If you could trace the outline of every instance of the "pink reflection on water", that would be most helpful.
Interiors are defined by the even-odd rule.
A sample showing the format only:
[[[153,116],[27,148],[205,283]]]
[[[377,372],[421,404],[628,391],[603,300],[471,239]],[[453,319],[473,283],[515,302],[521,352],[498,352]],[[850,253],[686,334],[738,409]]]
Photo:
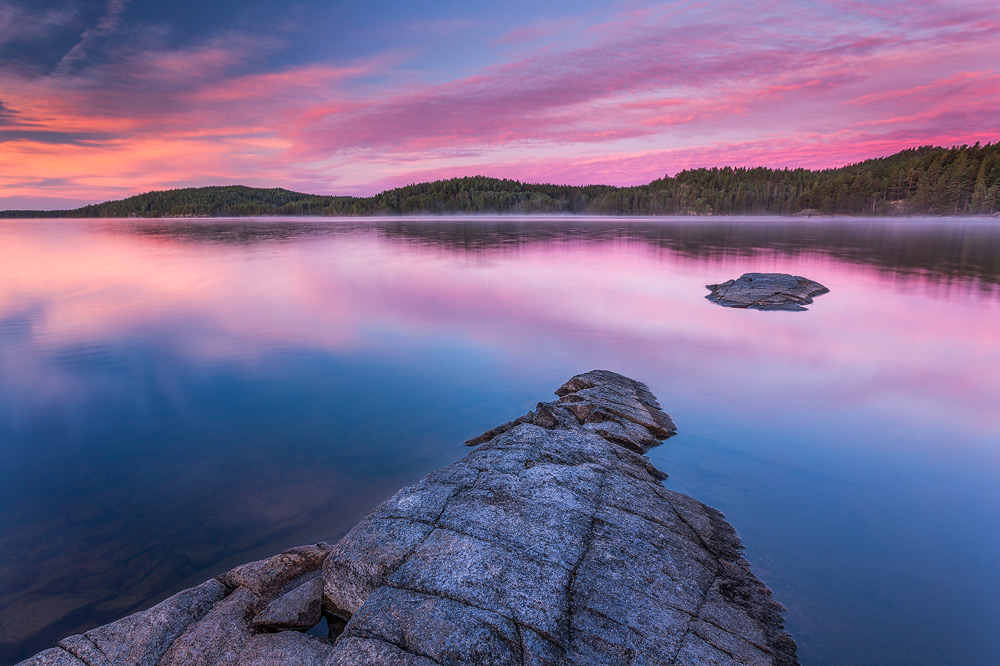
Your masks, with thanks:
[[[632,239],[557,238],[476,252],[381,234],[375,226],[291,242],[230,245],[178,241],[166,236],[98,232],[92,227],[69,223],[48,234],[46,226],[5,225],[0,250],[0,319],[6,320],[33,306],[29,344],[36,350],[57,350],[75,345],[121,344],[138,331],[162,331],[168,344],[201,361],[253,363],[279,349],[317,349],[333,353],[394,356],[444,341],[497,358],[511,366],[537,362],[577,368],[608,367],[645,378],[665,400],[687,393],[723,403],[735,401],[767,418],[788,403],[774,395],[793,396],[807,419],[810,400],[847,418],[862,413],[934,429],[961,422],[964,431],[983,434],[1000,430],[1000,302],[957,285],[944,294],[934,281],[916,274],[903,281],[883,268],[831,258],[830,254],[764,251],[748,255],[695,256]],[[706,285],[753,271],[772,271],[806,275],[831,288],[805,313],[766,313],[722,308],[705,300]],[[33,396],[41,402],[64,390],[67,380],[52,367],[20,368],[51,394]],[[7,368],[17,358],[4,353]]]

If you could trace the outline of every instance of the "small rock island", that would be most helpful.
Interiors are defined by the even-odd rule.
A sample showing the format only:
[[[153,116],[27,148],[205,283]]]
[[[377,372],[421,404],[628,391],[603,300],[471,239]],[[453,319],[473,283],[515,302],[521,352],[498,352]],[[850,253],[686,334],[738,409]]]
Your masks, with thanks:
[[[780,273],[747,273],[736,279],[713,285],[705,285],[711,292],[705,298],[726,307],[762,310],[806,311],[805,305],[813,303],[813,297],[827,293],[829,289],[817,282],[803,277]]]
[[[467,442],[476,449],[460,461],[431,473],[377,507],[336,544],[319,543],[246,564],[121,620],[69,638],[23,662],[21,666],[224,666],[472,665],[476,666],[674,664],[731,666],[737,664],[795,666],[796,646],[783,627],[782,609],[742,556],[739,537],[720,512],[661,484],[665,476],[643,454],[677,431],[645,384],[600,369],[573,377],[555,392],[559,399],[538,404],[533,411]],[[326,620],[326,637],[303,633]]]

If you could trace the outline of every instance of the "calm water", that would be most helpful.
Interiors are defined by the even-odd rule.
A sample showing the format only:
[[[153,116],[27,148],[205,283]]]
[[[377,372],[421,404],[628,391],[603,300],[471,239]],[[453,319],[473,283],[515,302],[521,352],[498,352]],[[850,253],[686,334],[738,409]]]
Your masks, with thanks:
[[[804,664],[987,664],[1000,652],[1000,224],[981,220],[574,220],[436,220],[28,221],[0,223],[0,662],[11,663],[54,641],[149,605],[238,563],[302,543],[335,537],[397,488],[467,453],[459,442],[531,408],[571,375],[594,368],[612,369],[648,382],[681,432],[650,454],[671,476],[667,484],[722,509],[744,538],[753,567],[783,603]],[[784,271],[816,279],[831,288],[805,313],[734,311],[705,301],[705,286],[750,271]]]

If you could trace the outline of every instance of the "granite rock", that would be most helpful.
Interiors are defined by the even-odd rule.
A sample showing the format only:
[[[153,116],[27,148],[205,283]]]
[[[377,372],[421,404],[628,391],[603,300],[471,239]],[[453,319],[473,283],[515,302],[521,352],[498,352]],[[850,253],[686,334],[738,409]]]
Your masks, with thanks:
[[[196,587],[185,590],[150,608],[76,636],[71,636],[59,642],[59,646],[72,653],[91,666],[99,666],[103,664],[143,666],[155,666],[174,641],[192,624],[198,621],[228,594],[229,590],[217,580],[210,580]]]
[[[87,666],[86,662],[82,661],[75,656],[64,649],[59,647],[54,647],[43,651],[19,663],[17,666]]]
[[[465,458],[400,491],[334,546],[323,567],[325,609],[349,619],[335,649],[348,651],[334,663],[455,664],[797,664],[795,646],[782,627],[781,609],[741,556],[740,539],[718,511],[662,486],[663,475],[641,454],[677,430],[645,385],[608,371],[595,371],[574,377],[556,391],[559,398],[466,443],[479,446]]]
[[[333,657],[333,643],[295,631],[282,631],[277,633],[255,634],[247,642],[235,663],[256,666],[326,666]]]
[[[663,474],[642,454],[677,430],[646,385],[604,370],[576,376],[557,390],[558,398],[475,439],[479,446],[464,458],[399,491],[360,522],[338,544],[307,546],[242,566],[141,613],[65,641],[23,663],[27,666],[100,666],[118,664],[221,666],[443,665],[750,664],[791,666],[797,664],[795,644],[784,630],[781,609],[741,555],[740,538],[719,512],[662,485]],[[321,610],[331,627],[332,641],[299,633],[319,622]]]
[[[705,298],[726,307],[765,310],[804,311],[804,306],[813,303],[813,297],[827,293],[829,289],[815,281],[803,277],[777,273],[747,273],[735,280],[729,280],[720,284],[706,285],[711,292]]]
[[[242,565],[222,575],[218,578],[230,588],[246,587],[260,597],[273,597],[276,591],[287,591],[288,588],[297,586],[296,581],[313,571],[317,571],[330,549],[329,544],[321,543],[293,548],[270,558]]]
[[[267,630],[276,630],[287,629],[306,630],[321,622],[321,600],[323,584],[320,577],[316,576],[272,601],[265,609],[254,618],[253,622],[256,627]]]

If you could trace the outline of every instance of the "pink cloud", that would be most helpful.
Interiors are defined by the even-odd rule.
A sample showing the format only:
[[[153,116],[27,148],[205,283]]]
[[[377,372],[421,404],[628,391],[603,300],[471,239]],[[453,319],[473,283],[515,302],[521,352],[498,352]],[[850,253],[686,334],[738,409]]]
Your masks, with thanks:
[[[660,35],[649,35],[643,43],[616,43],[601,49],[593,48],[566,54],[543,54],[537,58],[499,67],[479,75],[405,94],[374,100],[353,113],[332,115],[311,124],[301,135],[293,137],[304,157],[324,151],[361,148],[397,151],[423,147],[429,142],[474,143],[487,146],[519,140],[564,141],[563,135],[588,136],[579,128],[567,133],[563,119],[580,105],[664,86],[679,86],[710,83],[738,72],[742,76],[754,76],[770,66],[777,67],[780,53],[762,54],[750,64],[741,56],[706,62],[676,54],[663,47]],[[602,127],[596,136],[618,137],[618,133]]]
[[[876,92],[861,96],[851,102],[857,105],[873,105],[878,104],[897,105],[904,102],[907,106],[920,106],[945,102],[951,103],[956,99],[969,100],[973,103],[981,103],[980,98],[992,99],[1000,94],[1000,75],[989,72],[958,72],[926,84],[907,88]]]
[[[435,175],[491,174],[533,180],[635,184],[687,167],[720,164],[831,167],[923,143],[944,144],[996,140],[998,134],[1000,23],[991,2],[925,2],[807,4],[787,1],[749,13],[741,3],[681,4],[636,9],[605,17],[546,18],[500,38],[495,63],[469,76],[449,79],[436,71],[430,83],[417,71],[407,79],[407,53],[387,52],[348,62],[314,62],[275,70],[267,61],[284,48],[285,38],[230,32],[184,48],[131,44],[102,63],[75,72],[43,76],[0,67],[4,139],[0,146],[0,198],[58,196],[102,199],[154,188],[227,182],[294,187],[325,193],[366,193]],[[470,25],[462,21],[423,26],[444,31]]]
[[[952,145],[964,142],[986,142],[1000,130],[996,125],[993,134],[971,136],[952,130],[950,134],[942,127],[926,133],[903,131],[887,135],[847,133],[841,136],[821,136],[817,135],[762,139],[735,143],[719,143],[706,146],[582,157],[530,158],[503,163],[485,162],[455,166],[407,170],[405,175],[386,177],[358,190],[357,194],[367,194],[411,183],[465,176],[474,174],[532,182],[576,185],[605,184],[624,186],[643,184],[686,169],[720,166],[823,169],[841,166],[891,154],[910,147],[937,142]]]
[[[814,28],[808,37],[786,32],[773,41],[760,41],[751,26],[728,23],[728,16],[715,25],[674,27],[648,23],[650,11],[634,13],[592,29],[597,44],[564,51],[543,50],[529,58],[498,66],[464,79],[370,99],[354,108],[322,116],[315,114],[288,137],[294,145],[293,158],[307,159],[341,151],[388,152],[426,151],[436,146],[476,146],[485,152],[497,146],[612,142],[654,134],[648,130],[745,115],[749,108],[795,96],[805,102],[853,85],[850,95],[866,92],[859,83],[887,72],[873,67],[892,68],[902,42],[913,48],[932,48],[951,39],[954,25],[978,30],[979,42],[991,38],[981,31],[982,12],[960,14],[940,20],[941,34],[915,35],[862,34],[828,25],[830,32]],[[679,109],[657,114],[635,101],[636,96],[665,91],[671,101],[678,98]],[[907,19],[916,25],[927,21],[926,10]],[[896,63],[894,67],[906,69],[907,63]]]

